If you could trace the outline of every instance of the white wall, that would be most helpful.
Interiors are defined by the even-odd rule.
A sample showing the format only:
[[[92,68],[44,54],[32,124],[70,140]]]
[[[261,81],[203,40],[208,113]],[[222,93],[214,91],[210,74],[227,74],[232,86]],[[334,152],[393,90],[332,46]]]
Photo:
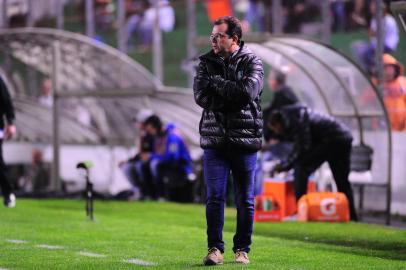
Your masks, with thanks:
[[[102,193],[115,194],[131,187],[130,183],[127,181],[117,165],[120,160],[124,160],[134,154],[135,150],[121,147],[95,146],[62,146],[61,151],[61,175],[63,179],[76,182],[84,187],[84,183],[77,174],[76,165],[79,161],[89,160],[93,162],[94,166],[91,171],[91,179],[95,185],[95,190]],[[393,157],[392,180],[392,213],[397,213],[402,215],[406,215],[406,133],[395,132],[393,135]],[[10,143],[6,142],[4,145],[4,156],[6,163],[10,164],[14,163],[23,163],[27,164],[31,163],[31,152],[33,148],[43,149],[45,161],[51,162],[52,158],[52,147],[38,144],[16,143]],[[367,143],[374,146],[373,170],[372,170],[374,181],[381,182],[386,181],[386,168],[381,164],[385,164],[387,156],[385,142],[385,138],[386,134],[382,133],[366,134]],[[366,188],[364,205],[365,209],[376,210],[384,210],[386,202],[386,194],[384,189],[378,188]],[[201,150],[197,149],[193,155],[201,155]],[[358,191],[354,190],[355,195],[357,200]]]
[[[72,191],[83,188],[85,184],[84,180],[80,177],[76,168],[77,163],[88,160],[92,161],[93,167],[90,172],[90,178],[94,185],[95,191],[102,193],[114,195],[121,191],[131,188],[131,185],[124,176],[118,166],[119,161],[128,159],[133,154],[135,150],[122,147],[94,146],[62,146],[60,152],[60,174],[62,179],[76,184],[72,186]],[[7,164],[16,164],[20,163],[31,164],[31,153],[34,148],[42,149],[44,156],[44,161],[52,163],[52,147],[40,144],[18,143],[4,143],[4,157]]]

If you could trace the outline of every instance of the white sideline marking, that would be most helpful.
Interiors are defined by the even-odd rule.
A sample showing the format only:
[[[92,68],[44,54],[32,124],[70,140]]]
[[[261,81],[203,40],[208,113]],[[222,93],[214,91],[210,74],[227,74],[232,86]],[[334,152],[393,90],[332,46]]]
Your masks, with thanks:
[[[6,239],[6,242],[17,244],[22,244],[27,243],[29,242],[24,240],[10,239]],[[0,269],[1,270],[1,267]]]
[[[144,261],[139,259],[133,258],[134,259],[123,260],[124,262],[138,265],[147,266],[156,266],[157,264],[152,262]]]
[[[93,257],[101,258],[102,257],[106,257],[106,255],[102,254],[93,253],[89,252],[84,252],[82,251],[77,253],[82,256]]]
[[[44,244],[39,244],[41,245],[37,245],[37,247],[42,248],[53,250],[57,250],[64,249],[64,247],[60,246],[56,246]]]
[[[0,270],[9,270],[5,268],[4,268],[0,268]]]

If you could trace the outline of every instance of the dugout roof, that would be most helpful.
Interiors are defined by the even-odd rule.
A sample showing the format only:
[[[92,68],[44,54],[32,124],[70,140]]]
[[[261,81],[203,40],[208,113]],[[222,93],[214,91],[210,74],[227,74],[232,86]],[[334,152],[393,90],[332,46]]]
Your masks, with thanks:
[[[294,91],[302,102],[310,107],[338,118],[349,126],[353,133],[354,139],[353,146],[364,142],[374,149],[372,169],[375,181],[384,182],[389,178],[391,163],[391,132],[386,110],[379,92],[359,66],[350,59],[335,49],[329,46],[316,41],[303,38],[288,36],[272,36],[264,42],[251,43],[247,44],[262,60],[268,70],[276,70],[284,72],[287,76],[287,83]]]
[[[49,120],[48,128],[51,124],[52,109],[33,103],[40,93],[41,79],[56,75],[57,86],[56,91],[61,114],[59,124],[62,129],[60,133],[62,143],[76,143],[94,144],[107,143],[111,145],[133,144],[137,129],[132,121],[139,110],[147,109],[161,116],[164,121],[175,123],[189,142],[198,146],[198,123],[200,115],[200,110],[195,104],[190,89],[164,87],[153,75],[142,66],[126,55],[115,49],[98,41],[76,33],[52,29],[36,28],[0,30],[0,56],[16,100],[17,114],[17,127],[21,134],[17,139],[25,141],[38,142],[49,142],[52,135],[52,128],[39,129],[28,129],[26,119],[31,118],[33,126],[42,126],[42,121]],[[75,129],[70,128],[71,121],[61,115],[69,115],[74,118],[80,111],[86,110],[91,119],[91,125],[87,126],[76,123]],[[34,110],[39,119],[32,119]],[[75,132],[63,132],[66,128]],[[35,81],[34,87],[28,87]]]

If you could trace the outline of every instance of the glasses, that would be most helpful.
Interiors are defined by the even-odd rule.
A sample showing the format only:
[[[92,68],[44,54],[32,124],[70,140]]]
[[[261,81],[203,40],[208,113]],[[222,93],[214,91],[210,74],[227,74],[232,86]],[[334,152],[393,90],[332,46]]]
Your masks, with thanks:
[[[212,42],[217,41],[223,38],[228,37],[226,34],[218,33],[210,35],[210,41]]]

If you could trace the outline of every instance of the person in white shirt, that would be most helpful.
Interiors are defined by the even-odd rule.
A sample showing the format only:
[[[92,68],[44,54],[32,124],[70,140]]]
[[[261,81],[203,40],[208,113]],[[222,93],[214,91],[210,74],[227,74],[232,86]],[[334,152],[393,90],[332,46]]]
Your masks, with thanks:
[[[145,3],[145,11],[133,15],[129,18],[126,26],[127,44],[129,47],[132,34],[137,34],[137,38],[139,39],[139,45],[138,47],[140,51],[146,51],[151,47],[153,38],[153,31],[156,15],[156,7],[151,3]],[[175,25],[175,13],[173,8],[170,4],[168,0],[160,0],[158,4],[159,6],[159,20],[160,30],[164,32],[169,32],[173,30]]]
[[[375,69],[375,53],[377,46],[377,30],[376,9],[376,5],[374,1],[371,1],[370,6],[370,11],[373,17],[370,23],[369,34],[370,39],[367,41],[356,41],[351,44],[351,48],[353,56],[358,63],[360,63],[364,70],[370,73],[373,73]],[[396,51],[399,40],[399,32],[397,24],[393,16],[388,13],[387,6],[383,2],[383,14],[384,48],[384,53],[392,53]]]
[[[49,79],[45,79],[42,84],[41,89],[41,94],[38,98],[39,103],[44,106],[50,108],[52,108],[53,104],[52,89],[52,81]]]

